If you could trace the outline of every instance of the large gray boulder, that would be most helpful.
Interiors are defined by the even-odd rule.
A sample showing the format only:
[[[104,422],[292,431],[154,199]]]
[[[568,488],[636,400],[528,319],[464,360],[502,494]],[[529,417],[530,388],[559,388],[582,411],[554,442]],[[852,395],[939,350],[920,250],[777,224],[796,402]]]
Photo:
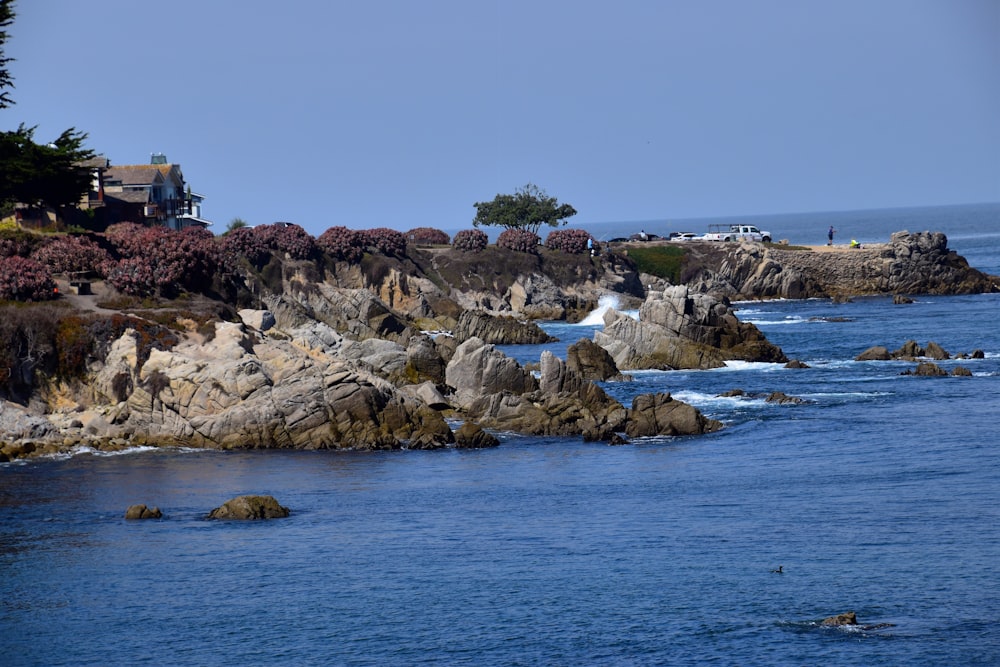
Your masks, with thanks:
[[[722,428],[722,423],[705,417],[694,407],[673,398],[667,393],[637,395],[633,400],[625,432],[630,437],[664,435],[670,436],[687,435],[696,435],[713,432]]]
[[[453,333],[459,341],[464,341],[474,337],[480,339],[489,344],[538,344],[550,342],[555,339],[544,331],[534,322],[521,320],[511,316],[499,316],[490,314],[480,310],[466,310],[461,313]]]
[[[576,373],[584,379],[602,381],[613,379],[624,379],[616,366],[613,358],[609,352],[591,340],[587,339],[582,339],[568,347],[566,361],[568,369]]]
[[[522,394],[537,390],[537,383],[530,373],[524,369],[515,361],[481,339],[473,337],[460,344],[446,369],[446,383],[454,389],[455,402],[458,407],[466,407],[480,397],[502,393]]]
[[[640,309],[638,320],[613,310],[606,312],[604,330],[595,333],[594,342],[609,351],[619,369],[661,369],[714,368],[723,366],[726,360],[784,362],[788,360],[780,349],[769,342],[753,324],[741,322],[727,303],[709,295],[691,293],[686,286],[673,286],[661,292],[651,291]]]

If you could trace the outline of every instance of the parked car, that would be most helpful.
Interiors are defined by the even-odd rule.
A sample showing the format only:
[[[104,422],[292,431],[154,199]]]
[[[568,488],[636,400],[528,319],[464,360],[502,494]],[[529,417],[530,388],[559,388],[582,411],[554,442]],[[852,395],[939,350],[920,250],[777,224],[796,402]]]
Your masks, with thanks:
[[[681,233],[672,233],[669,240],[673,242],[687,242],[691,241],[700,240],[699,235],[691,232],[683,232]]]

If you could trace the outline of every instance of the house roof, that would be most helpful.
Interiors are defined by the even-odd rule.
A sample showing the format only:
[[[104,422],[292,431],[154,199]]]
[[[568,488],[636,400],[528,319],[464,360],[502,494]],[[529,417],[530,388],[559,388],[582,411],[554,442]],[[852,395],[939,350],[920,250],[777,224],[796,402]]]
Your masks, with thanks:
[[[149,195],[148,191],[138,190],[128,190],[121,192],[116,192],[112,194],[105,193],[105,201],[116,200],[127,203],[134,204],[145,204],[149,202]]]
[[[163,165],[122,165],[109,167],[105,173],[105,181],[121,181],[122,185],[150,185],[170,180],[172,173],[176,172],[175,178],[178,183],[183,183],[183,178],[179,165],[167,164]]]

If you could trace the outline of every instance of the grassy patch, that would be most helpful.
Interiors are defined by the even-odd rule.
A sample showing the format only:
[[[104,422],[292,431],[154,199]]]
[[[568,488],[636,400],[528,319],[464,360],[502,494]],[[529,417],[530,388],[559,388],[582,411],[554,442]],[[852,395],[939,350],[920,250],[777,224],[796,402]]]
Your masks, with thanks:
[[[681,271],[686,253],[684,248],[674,245],[659,245],[655,246],[629,246],[628,255],[634,262],[638,270],[665,279],[676,285],[680,282]]]

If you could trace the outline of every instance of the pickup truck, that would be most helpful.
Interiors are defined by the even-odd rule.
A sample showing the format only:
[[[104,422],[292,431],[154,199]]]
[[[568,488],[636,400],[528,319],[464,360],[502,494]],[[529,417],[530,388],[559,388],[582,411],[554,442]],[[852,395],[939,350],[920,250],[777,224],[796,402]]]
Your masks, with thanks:
[[[739,239],[744,239],[766,243],[770,243],[772,239],[771,233],[767,231],[761,231],[757,226],[750,225],[731,224],[733,225],[709,225],[709,232],[701,237],[701,240],[714,241],[735,241]]]

